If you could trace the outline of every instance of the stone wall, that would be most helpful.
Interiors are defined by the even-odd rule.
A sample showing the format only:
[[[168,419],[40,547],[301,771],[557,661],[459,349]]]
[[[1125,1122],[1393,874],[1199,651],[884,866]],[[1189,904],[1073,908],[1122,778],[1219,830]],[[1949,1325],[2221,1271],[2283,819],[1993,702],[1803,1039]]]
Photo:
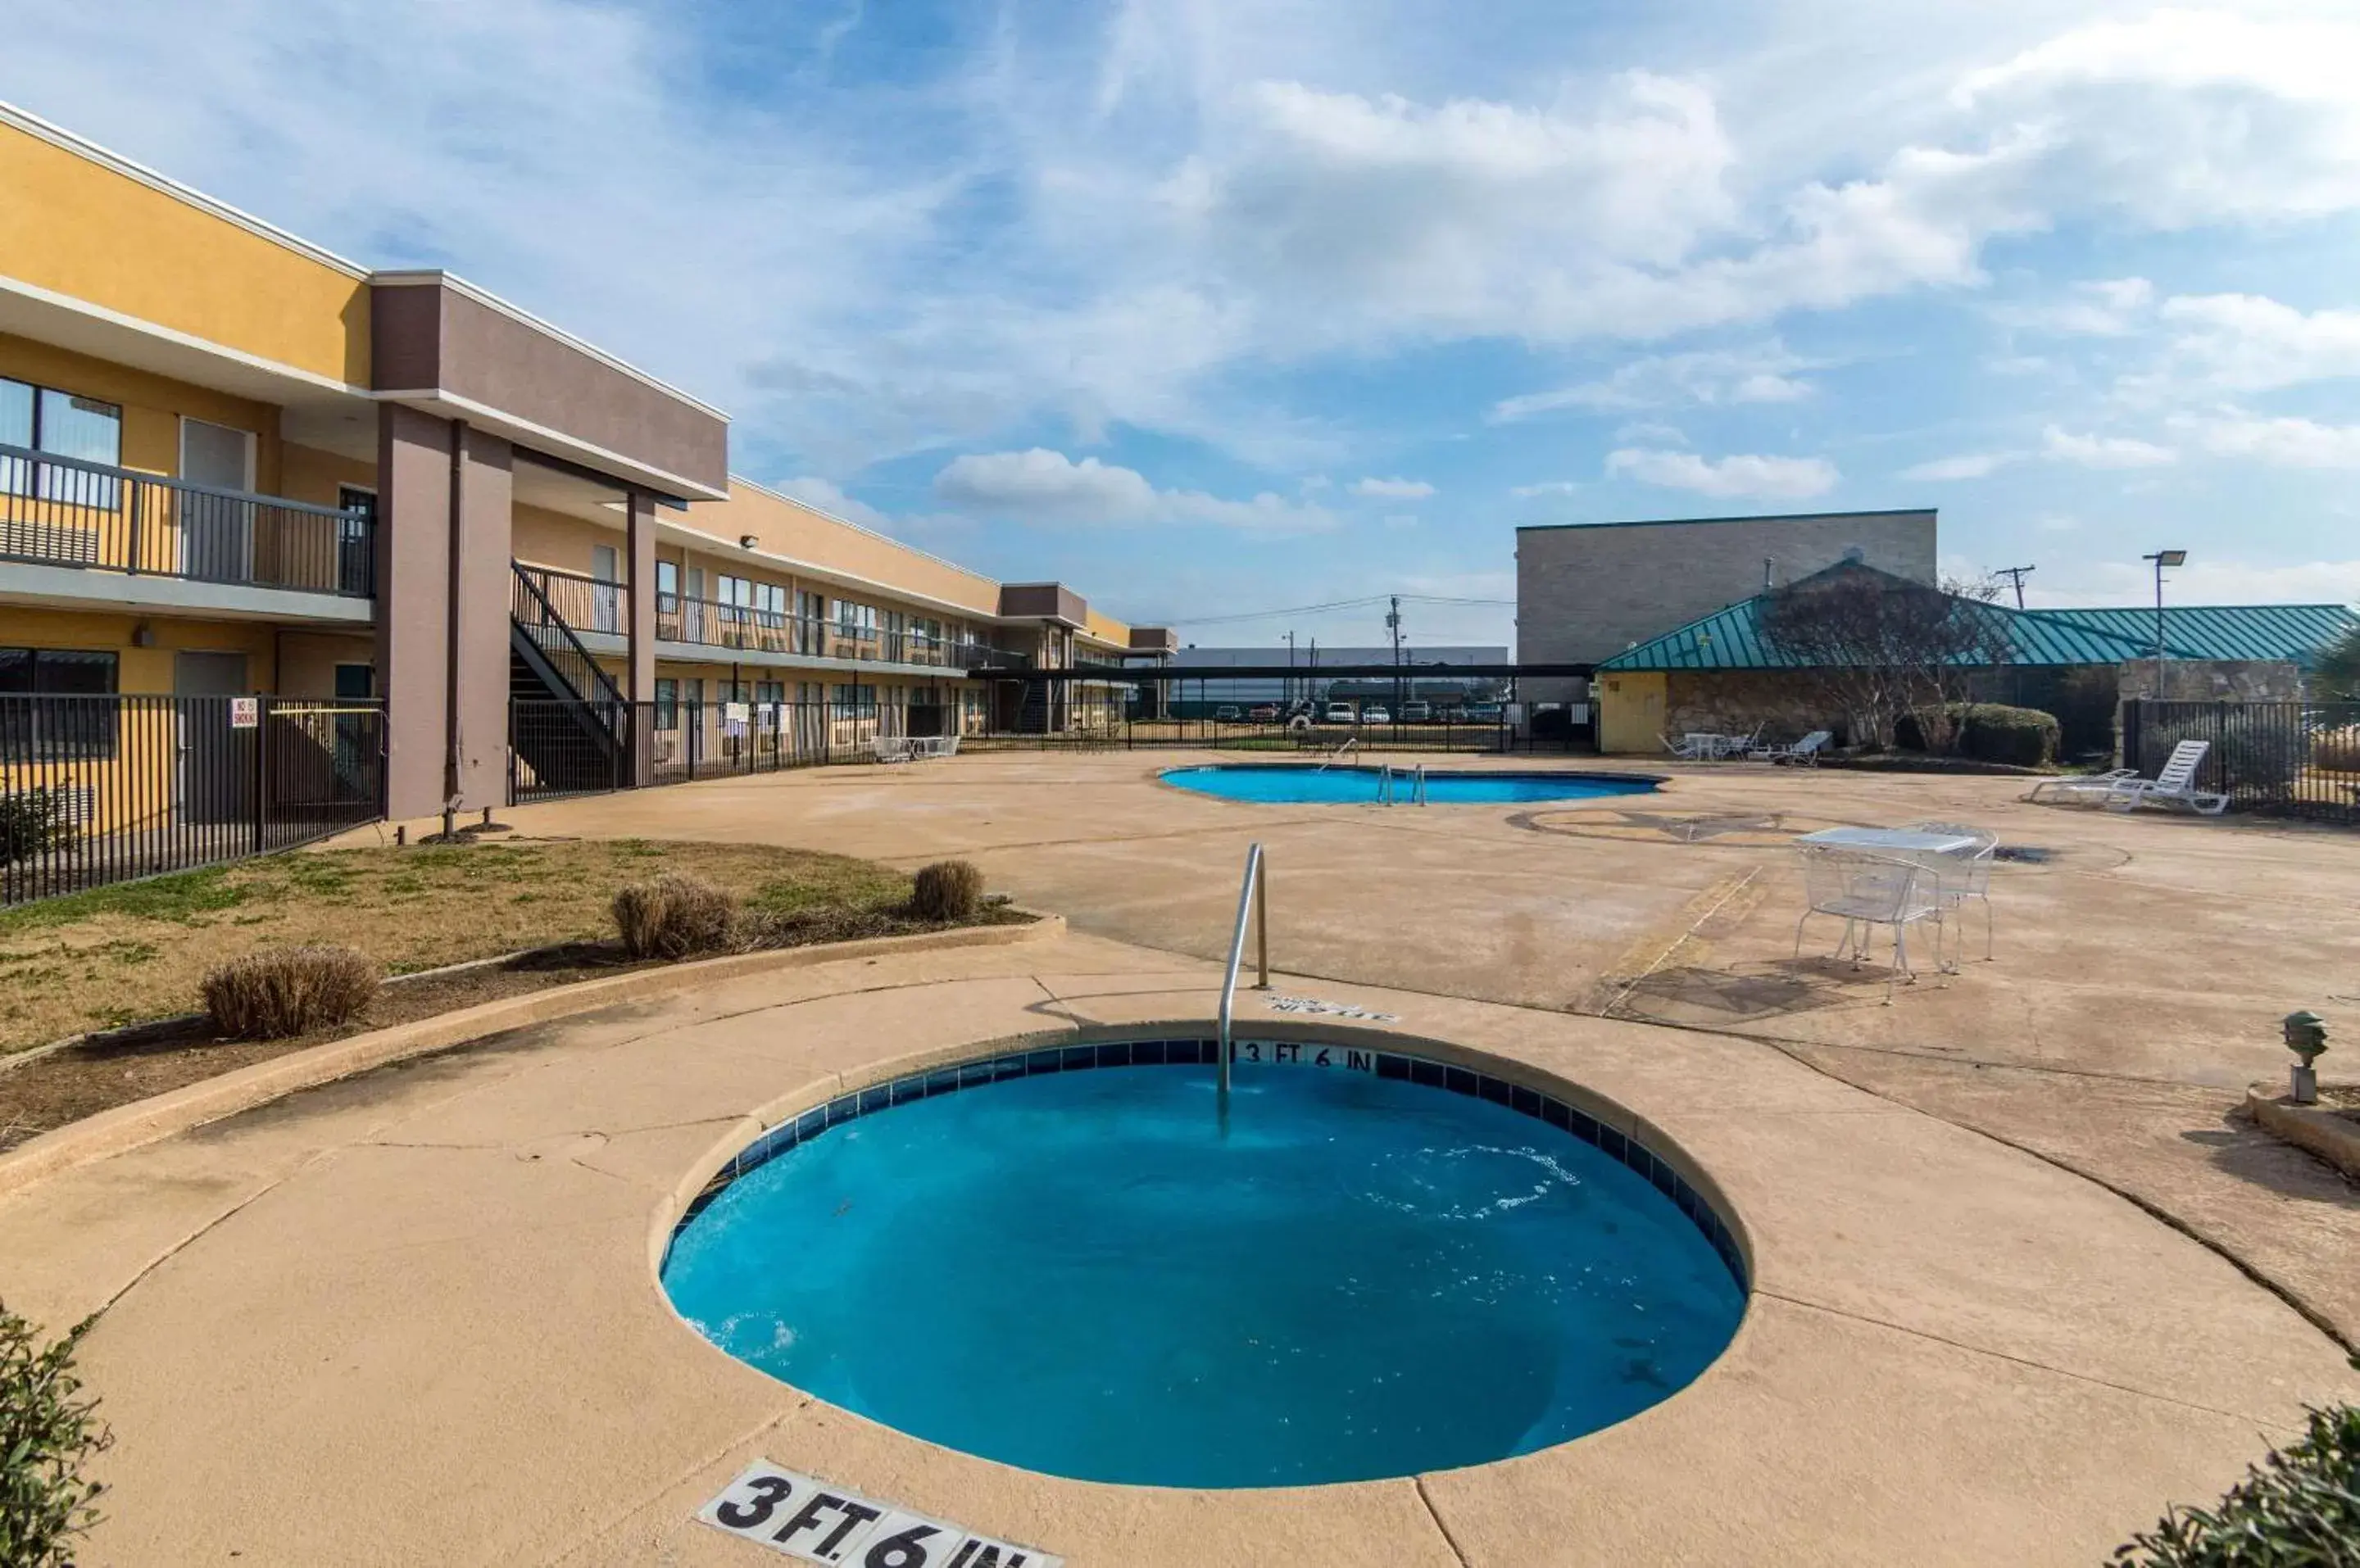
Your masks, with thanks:
[[[2162,661],[2163,689],[2158,693],[2158,662],[2152,659],[2129,660],[2119,666],[2118,692],[2122,701],[2160,697],[2171,701],[2224,701],[2236,702],[2300,701],[2302,696],[2300,675],[2294,663],[2279,660],[2191,660],[2169,659]]]
[[[1841,715],[1832,713],[1809,678],[1789,671],[1676,671],[1667,673],[1664,731],[1676,738],[1686,733],[1754,734],[1758,727],[1764,740],[1792,741],[1815,729],[1832,729],[1841,738],[1845,726]]]

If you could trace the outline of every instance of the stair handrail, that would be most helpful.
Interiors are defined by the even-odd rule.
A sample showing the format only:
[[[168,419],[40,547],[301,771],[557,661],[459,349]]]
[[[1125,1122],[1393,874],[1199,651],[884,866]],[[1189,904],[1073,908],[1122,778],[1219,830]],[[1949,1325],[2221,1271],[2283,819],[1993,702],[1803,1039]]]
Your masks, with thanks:
[[[1336,748],[1315,770],[1324,772],[1331,765],[1341,760],[1347,754],[1357,748],[1360,743],[1358,735],[1348,738]]]
[[[530,622],[521,614],[514,617],[546,654],[552,652],[537,633],[543,628],[554,630],[564,648],[599,688],[595,692],[574,691],[575,700],[589,702],[624,702],[621,691],[556,610],[531,570],[520,562],[511,561],[514,576],[534,615]],[[573,670],[556,670],[556,673],[572,684]]]
[[[1250,914],[1257,935],[1259,977],[1258,989],[1270,990],[1263,845],[1257,841],[1249,846],[1218,1010],[1217,1107],[1225,1126],[1231,1088],[1232,1029],[1234,1002]]]

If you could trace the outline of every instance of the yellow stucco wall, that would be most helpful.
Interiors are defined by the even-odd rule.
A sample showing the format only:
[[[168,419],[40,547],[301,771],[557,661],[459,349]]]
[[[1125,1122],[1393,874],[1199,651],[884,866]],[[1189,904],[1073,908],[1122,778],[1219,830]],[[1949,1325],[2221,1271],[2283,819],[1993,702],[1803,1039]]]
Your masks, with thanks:
[[[118,653],[118,691],[126,694],[171,694],[175,652],[182,649],[245,652],[247,656],[248,688],[257,694],[275,691],[275,629],[264,623],[140,617],[126,614],[9,605],[0,611],[0,645],[45,648],[105,650]],[[134,646],[135,630],[144,623],[152,633],[152,647]]]
[[[365,281],[101,163],[7,123],[0,125],[0,269],[18,280],[269,361],[358,387],[368,383],[368,295]]]
[[[258,489],[277,495],[281,465],[278,408],[0,332],[0,376],[118,405],[123,410],[123,466],[169,475],[179,473],[180,421],[183,415],[255,433]],[[0,251],[0,266],[7,265],[5,251]]]
[[[999,584],[994,580],[938,561],[890,540],[836,521],[808,507],[732,480],[727,503],[695,503],[685,515],[685,525],[734,547],[742,535],[755,535],[759,550],[807,561],[837,571],[896,586],[988,615],[998,612]]]
[[[1131,629],[1128,624],[1092,609],[1087,612],[1086,625],[1087,637],[1115,650],[1127,650]]]
[[[1601,675],[1592,683],[1600,702],[1599,742],[1601,751],[1609,754],[1661,754],[1665,749],[1661,735],[1666,714],[1666,676],[1661,671],[1641,671]]]

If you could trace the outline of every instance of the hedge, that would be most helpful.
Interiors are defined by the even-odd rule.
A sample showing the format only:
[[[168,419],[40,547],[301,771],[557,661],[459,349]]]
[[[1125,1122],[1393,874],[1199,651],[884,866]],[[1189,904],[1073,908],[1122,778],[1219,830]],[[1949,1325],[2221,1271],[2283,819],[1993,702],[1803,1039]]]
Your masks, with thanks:
[[[1939,749],[1928,744],[1928,729],[1948,729],[1954,738],[1949,750],[1972,759],[2027,767],[2040,767],[2055,762],[2059,752],[2060,724],[2055,715],[2038,710],[1992,703],[1956,702],[1902,715],[1894,727],[1897,746],[1920,752]]]

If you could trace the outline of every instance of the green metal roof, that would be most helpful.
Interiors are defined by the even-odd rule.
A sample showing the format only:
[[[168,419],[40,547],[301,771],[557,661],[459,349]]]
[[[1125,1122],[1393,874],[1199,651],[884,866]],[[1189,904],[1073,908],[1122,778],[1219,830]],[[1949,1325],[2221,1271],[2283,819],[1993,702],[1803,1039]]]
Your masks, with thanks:
[[[2360,622],[2352,610],[2339,604],[2167,607],[2164,613],[2166,655],[2179,659],[2287,660],[2306,664],[2318,650]],[[1598,663],[1600,673],[1631,670],[1755,670],[1800,668],[1803,662],[1770,643],[1762,631],[1760,614],[1765,595],[1756,595],[1673,629]],[[2154,655],[2154,610],[2096,608],[2024,611],[1994,605],[2009,627],[2013,665],[2036,666],[2112,664]]]

